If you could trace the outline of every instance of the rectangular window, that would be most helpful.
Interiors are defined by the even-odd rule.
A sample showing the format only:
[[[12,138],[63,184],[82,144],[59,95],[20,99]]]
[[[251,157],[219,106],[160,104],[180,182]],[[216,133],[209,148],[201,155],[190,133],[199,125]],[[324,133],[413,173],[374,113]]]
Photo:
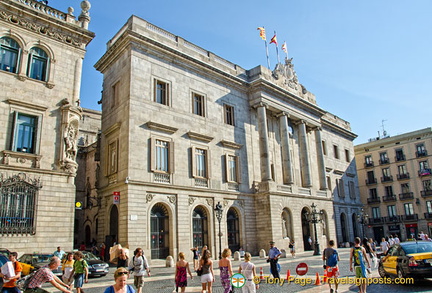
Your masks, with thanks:
[[[323,139],[322,144],[323,154],[326,155],[327,155],[327,152],[326,143]]]
[[[372,217],[375,219],[379,219],[381,217],[380,212],[380,208],[378,207],[373,207],[372,210]]]
[[[412,203],[405,203],[404,206],[405,215],[412,215],[414,214],[413,205]]]
[[[336,179],[337,188],[339,197],[344,198],[345,196],[344,182],[342,178],[338,179]]]
[[[384,178],[389,178],[391,176],[390,172],[390,168],[384,168],[383,167],[382,172]]]
[[[380,164],[385,164],[389,163],[389,159],[387,153],[388,152],[384,152],[380,153]]]
[[[234,155],[226,155],[226,174],[227,174],[226,178],[227,182],[235,182],[240,183],[239,161],[239,157]]]
[[[367,183],[370,184],[376,183],[375,174],[374,176],[374,171],[368,171],[367,174]]]
[[[394,205],[389,205],[388,207],[387,205],[388,215],[391,219],[391,217],[396,217],[397,213],[396,215],[396,206]]]
[[[399,165],[398,167],[398,171],[399,175],[406,175],[407,173],[407,169],[405,165]]]
[[[393,197],[394,195],[393,191],[392,186],[385,186],[385,195],[388,197]]]
[[[401,192],[404,193],[408,193],[410,192],[410,188],[408,183],[403,183],[405,184],[401,184]]]
[[[195,151],[195,173],[197,177],[207,178],[207,151],[203,149],[196,148]]]
[[[405,156],[403,152],[403,149],[396,149],[395,151],[396,157],[396,161],[403,161],[405,160]]]
[[[365,157],[365,164],[368,168],[368,166],[373,166],[373,163],[372,156],[370,155],[366,156]]]
[[[334,158],[339,159],[339,152],[338,147],[337,145],[333,145],[334,154]]]
[[[416,147],[416,156],[419,157],[427,156],[427,152],[424,144],[422,142],[421,144],[417,144]]]
[[[375,188],[371,188],[373,189],[369,189],[369,194],[370,198],[377,198],[377,189]]]
[[[327,177],[327,188],[330,190],[332,190],[331,178],[328,176]]]
[[[155,149],[156,154],[155,163],[155,170],[163,172],[168,172],[169,170],[169,143],[166,141],[164,141],[156,139],[155,145],[156,151]]]
[[[202,95],[196,93],[192,93],[193,107],[193,113],[200,116],[205,117],[205,97]]]
[[[108,175],[111,175],[117,173],[118,161],[118,140],[115,140],[108,145]]]
[[[154,85],[154,89],[155,93],[154,96],[154,100],[155,102],[160,104],[169,106],[169,84],[165,82],[159,80],[155,80]]]
[[[349,193],[350,198],[355,199],[356,195],[355,194],[355,185],[353,181],[349,181],[348,185],[349,187],[349,191],[350,195]]]
[[[225,121],[224,121],[226,124],[234,126],[235,125],[234,114],[234,107],[226,104],[224,104],[224,117]]]
[[[345,149],[345,156],[346,162],[350,162],[350,155],[349,150]]]
[[[428,191],[432,190],[432,187],[431,180],[424,180],[422,181],[423,189],[424,191]]]
[[[428,161],[420,161],[419,164],[419,169],[422,170],[428,170],[429,168],[429,166]]]
[[[15,113],[14,129],[13,136],[12,151],[36,154],[37,131],[38,121],[38,117],[16,112]]]
[[[120,82],[116,82],[112,87],[112,95],[111,108],[113,108],[117,106],[119,102],[120,86]]]
[[[427,213],[432,214],[432,201],[427,201],[426,203],[426,207]]]
[[[157,173],[155,178],[161,182],[163,182],[159,180],[165,180],[165,182],[169,183],[169,174],[172,174],[174,171],[174,143],[168,139],[156,138],[152,137],[150,140],[151,150],[151,171]]]

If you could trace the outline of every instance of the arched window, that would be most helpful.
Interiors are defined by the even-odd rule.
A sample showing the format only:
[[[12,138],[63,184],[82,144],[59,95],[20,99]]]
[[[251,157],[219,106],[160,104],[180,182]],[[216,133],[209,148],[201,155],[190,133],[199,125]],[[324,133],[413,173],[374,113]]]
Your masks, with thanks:
[[[150,222],[151,220],[151,232],[150,230],[151,238],[151,259],[165,259],[169,254],[169,216],[168,212],[166,208],[163,204],[159,203],[152,208]]]
[[[0,39],[0,69],[6,71],[14,73],[18,72],[17,71],[18,58],[19,56],[20,48],[17,42],[14,40],[8,37],[3,37],[1,38]]]
[[[194,209],[193,214],[193,246],[196,247],[196,246],[201,247],[204,245],[208,245],[209,243],[208,244],[207,216],[206,211],[200,206],[199,206]]]
[[[228,245],[232,252],[238,251],[240,247],[240,234],[239,221],[239,217],[235,209],[231,208],[228,210],[227,217],[227,223],[228,241]]]
[[[28,71],[27,73],[28,77],[39,80],[43,81],[47,81],[48,63],[49,59],[47,53],[41,49],[37,47],[33,47],[30,51],[29,56]]]

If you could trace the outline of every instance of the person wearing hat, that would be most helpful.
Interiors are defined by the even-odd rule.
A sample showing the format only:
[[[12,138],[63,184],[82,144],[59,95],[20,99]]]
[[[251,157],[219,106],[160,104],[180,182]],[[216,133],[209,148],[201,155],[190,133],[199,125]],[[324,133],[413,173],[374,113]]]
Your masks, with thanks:
[[[274,278],[280,278],[279,274],[278,265],[278,260],[281,254],[281,252],[278,248],[274,246],[275,242],[274,241],[270,241],[270,247],[268,255],[268,258],[267,262],[270,262],[270,266],[271,272]]]

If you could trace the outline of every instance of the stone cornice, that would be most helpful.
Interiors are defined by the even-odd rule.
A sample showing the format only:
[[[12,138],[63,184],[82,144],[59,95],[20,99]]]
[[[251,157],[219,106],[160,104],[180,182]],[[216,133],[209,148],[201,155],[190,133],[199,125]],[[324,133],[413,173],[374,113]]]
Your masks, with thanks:
[[[116,131],[120,129],[121,123],[119,122],[117,122],[107,129],[103,131],[103,134],[108,137],[109,136]]]
[[[194,132],[190,131],[186,133],[188,134],[188,136],[193,139],[199,140],[205,142],[209,142],[214,139],[213,138],[213,137],[208,136]]]
[[[177,128],[150,121],[149,121],[146,123],[148,127],[149,128],[153,130],[157,130],[172,134],[176,132],[179,129]]]
[[[231,148],[234,149],[238,149],[242,148],[242,146],[244,145],[233,142],[225,140],[221,140],[220,143],[225,147]]]
[[[10,105],[14,105],[19,106],[25,108],[33,109],[34,110],[44,112],[48,109],[48,107],[34,104],[12,99],[8,99],[7,101]]]

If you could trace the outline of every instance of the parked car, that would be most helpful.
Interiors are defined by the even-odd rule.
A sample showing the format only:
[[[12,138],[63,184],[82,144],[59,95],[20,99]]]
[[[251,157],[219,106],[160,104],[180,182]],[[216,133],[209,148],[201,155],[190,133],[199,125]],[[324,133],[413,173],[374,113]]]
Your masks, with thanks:
[[[392,245],[389,249],[386,254],[382,256],[379,263],[378,272],[381,277],[394,276],[401,278],[411,277],[416,278],[432,278],[432,242],[428,241],[410,241],[408,242],[403,242],[399,244]]]
[[[4,256],[6,255],[0,254],[0,267],[4,265],[8,260],[8,257]],[[0,290],[2,289],[3,285],[3,278],[0,278]]]
[[[84,260],[87,262],[89,271],[89,277],[104,276],[108,274],[109,270],[109,264],[103,261],[92,253],[88,251],[80,251],[82,252],[84,256]],[[63,257],[63,260],[65,260],[67,256],[67,252]]]
[[[49,265],[50,260],[54,255],[51,253],[30,253],[28,254],[24,254],[17,260],[22,264],[23,268],[22,275],[26,275],[35,270],[45,266]],[[53,270],[53,273],[57,276],[61,276],[62,274],[62,270],[61,265],[55,270]]]

